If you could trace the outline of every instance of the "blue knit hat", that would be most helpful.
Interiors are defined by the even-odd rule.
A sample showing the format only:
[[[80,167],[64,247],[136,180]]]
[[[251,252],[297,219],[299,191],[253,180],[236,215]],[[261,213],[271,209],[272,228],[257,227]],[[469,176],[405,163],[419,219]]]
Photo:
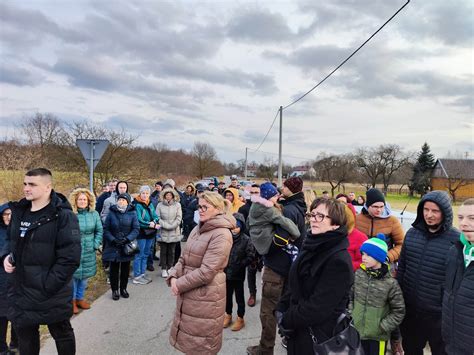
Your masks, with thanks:
[[[260,196],[263,198],[268,200],[278,194],[278,190],[269,182],[264,182],[260,187]]]
[[[364,242],[360,248],[361,253],[363,252],[370,256],[379,262],[384,263],[387,261],[387,257],[388,247],[385,241],[385,235],[382,233],[378,233],[376,237],[371,238]]]

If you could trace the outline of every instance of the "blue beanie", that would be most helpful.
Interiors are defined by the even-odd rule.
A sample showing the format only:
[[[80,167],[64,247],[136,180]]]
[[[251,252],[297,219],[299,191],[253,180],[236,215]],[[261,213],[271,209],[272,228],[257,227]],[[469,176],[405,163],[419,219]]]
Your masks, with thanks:
[[[385,235],[382,233],[378,233],[376,237],[371,238],[364,242],[360,248],[361,253],[363,252],[370,256],[379,262],[384,263],[387,261],[387,257],[388,247],[385,241]]]
[[[260,196],[263,198],[268,200],[278,194],[278,190],[269,182],[264,182],[260,187]]]

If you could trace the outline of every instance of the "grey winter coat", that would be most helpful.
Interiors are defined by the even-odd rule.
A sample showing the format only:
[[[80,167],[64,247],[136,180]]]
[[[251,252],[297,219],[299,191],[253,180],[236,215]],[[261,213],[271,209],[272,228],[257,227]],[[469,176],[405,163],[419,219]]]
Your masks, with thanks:
[[[180,202],[180,198],[177,192],[173,189],[166,189],[162,191],[160,195],[162,199],[156,208],[156,212],[159,219],[159,223],[161,227],[160,231],[161,237],[161,242],[172,243],[181,241],[182,237],[181,228],[180,228],[182,220],[182,208]],[[165,195],[170,192],[175,197],[169,202],[164,199]]]

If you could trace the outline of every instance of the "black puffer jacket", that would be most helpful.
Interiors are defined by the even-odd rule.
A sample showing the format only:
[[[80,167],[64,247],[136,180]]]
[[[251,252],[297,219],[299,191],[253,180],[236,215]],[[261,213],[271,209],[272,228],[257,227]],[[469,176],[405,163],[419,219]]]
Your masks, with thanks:
[[[449,251],[447,258],[447,265],[445,291],[443,299],[442,318],[442,329],[443,339],[447,345],[446,349],[449,354],[474,354],[474,304],[473,300],[474,290],[474,262],[471,262],[466,269],[464,262],[463,247],[461,241],[456,241]]]
[[[229,258],[228,264],[224,271],[225,271],[227,280],[245,280],[246,268],[254,259],[256,251],[251,242],[249,237],[245,232],[245,227],[243,227],[238,235],[232,235],[233,243]],[[235,213],[233,216],[245,226],[245,221],[241,213]]]
[[[434,191],[425,195],[421,200],[418,206],[416,220],[406,234],[399,261],[397,279],[403,292],[407,313],[420,312],[441,315],[441,308],[446,270],[445,266],[447,253],[452,244],[459,236],[459,231],[452,226],[453,218],[453,213],[449,196],[443,191]],[[434,202],[441,210],[443,214],[443,221],[440,230],[435,233],[431,233],[426,226],[423,215],[423,208],[426,201]]]
[[[292,220],[296,225],[300,231],[301,241],[303,240],[307,233],[305,223],[305,215],[307,211],[307,206],[305,201],[303,192],[298,192],[290,197],[280,200],[279,202],[283,207],[283,215],[288,218]]]
[[[31,208],[31,202],[23,199],[15,203],[11,203],[12,213],[12,219],[8,229],[7,240],[2,253],[3,258],[12,251],[16,254],[16,268],[8,289],[8,295],[10,299],[8,318],[18,326],[55,323],[68,319],[72,316],[72,275],[80,264],[81,250],[81,241],[78,220],[66,198],[62,195],[52,191],[50,204],[44,208],[36,221],[29,226],[24,237],[25,241],[22,248],[19,247],[21,217]]]

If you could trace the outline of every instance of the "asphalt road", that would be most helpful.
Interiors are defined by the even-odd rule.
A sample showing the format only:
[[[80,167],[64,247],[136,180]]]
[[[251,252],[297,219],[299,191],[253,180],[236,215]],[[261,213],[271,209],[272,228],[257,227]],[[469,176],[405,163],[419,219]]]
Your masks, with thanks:
[[[134,285],[130,283],[128,289],[131,298],[112,301],[110,290],[93,303],[90,310],[83,311],[72,319],[72,325],[75,331],[77,346],[77,354],[115,354],[182,354],[169,345],[169,332],[174,313],[176,300],[157,271],[151,273],[153,281],[147,285]],[[259,318],[260,299],[254,308],[246,307],[245,317],[246,325],[240,332],[234,332],[229,329],[224,329],[223,346],[219,354],[246,354],[246,346],[258,344],[261,329]],[[45,343],[40,354],[57,354],[54,342],[51,337]],[[281,346],[278,335],[275,355],[286,354],[286,350]],[[257,287],[260,288],[260,273],[258,273]],[[233,311],[236,318],[236,304]],[[248,296],[248,289],[246,289],[246,299]]]

